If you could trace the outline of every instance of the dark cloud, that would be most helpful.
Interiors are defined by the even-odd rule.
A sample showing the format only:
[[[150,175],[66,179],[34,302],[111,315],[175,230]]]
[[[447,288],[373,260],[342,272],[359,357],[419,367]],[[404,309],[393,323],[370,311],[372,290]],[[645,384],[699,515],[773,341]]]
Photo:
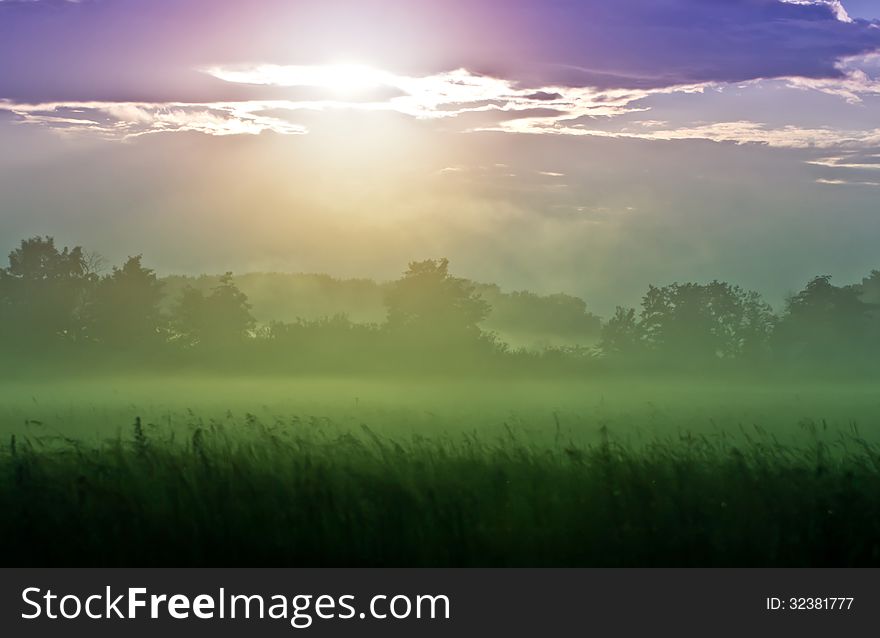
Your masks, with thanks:
[[[268,88],[229,86],[196,71],[205,65],[246,63],[315,64],[337,61],[341,56],[408,74],[427,74],[461,67],[518,81],[527,89],[558,85],[610,88],[655,88],[685,83],[728,82],[777,77],[836,78],[842,73],[836,66],[840,59],[880,49],[880,23],[863,20],[843,21],[829,3],[795,4],[772,0],[450,0],[435,3],[391,0],[93,0],[83,3],[48,0],[40,2],[0,2],[0,97],[22,100],[217,100],[267,96]]]
[[[843,74],[836,66],[840,59],[880,49],[880,24],[861,20],[843,21],[832,4],[795,4],[772,0],[627,0],[615,2],[549,2],[537,7],[530,2],[514,0],[511,9],[521,23],[530,25],[520,38],[528,57],[541,63],[531,68],[527,81],[549,75],[565,85],[595,85],[605,87],[650,88],[681,83],[732,82],[779,77],[836,78]]]
[[[554,92],[539,91],[534,93],[524,96],[525,99],[539,101],[552,101],[564,99],[562,95]]]

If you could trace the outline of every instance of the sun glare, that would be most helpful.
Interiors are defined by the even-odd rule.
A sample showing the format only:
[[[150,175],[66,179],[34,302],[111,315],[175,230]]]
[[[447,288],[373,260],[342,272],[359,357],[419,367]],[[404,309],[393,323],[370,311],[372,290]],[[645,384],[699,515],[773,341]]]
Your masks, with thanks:
[[[352,91],[376,88],[388,83],[391,78],[390,74],[365,65],[351,64],[334,64],[307,68],[308,74],[312,75],[311,81],[313,85],[340,91]]]
[[[362,64],[328,64],[311,66],[288,66],[264,65],[246,70],[212,69],[208,72],[226,81],[263,85],[317,87],[340,92],[352,92],[366,90],[393,83],[395,76]]]

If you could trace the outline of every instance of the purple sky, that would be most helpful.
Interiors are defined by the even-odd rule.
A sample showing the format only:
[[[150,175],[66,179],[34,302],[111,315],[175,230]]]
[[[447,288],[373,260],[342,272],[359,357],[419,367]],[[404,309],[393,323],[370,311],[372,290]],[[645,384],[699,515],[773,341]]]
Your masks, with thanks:
[[[623,289],[631,297],[650,281],[725,278],[762,290],[775,300],[818,271],[853,280],[879,264],[877,202],[880,189],[880,4],[874,0],[615,0],[447,0],[432,2],[393,0],[0,0],[0,145],[14,152],[0,155],[0,221],[5,250],[20,235],[51,232],[61,241],[87,243],[114,259],[138,251],[161,270],[243,269],[322,270],[343,274],[392,277],[409,258],[448,255],[462,274],[507,285],[579,293],[605,312]]]
[[[847,23],[835,17],[836,6],[820,3],[794,4],[771,0],[625,0],[618,2],[562,0],[446,0],[436,3],[395,0],[258,0],[250,3],[239,0],[0,0],[0,56],[15,63],[0,67],[0,84],[5,96],[23,100],[72,99],[144,100],[225,99],[241,95],[198,74],[195,69],[203,65],[267,61],[279,64],[323,64],[339,55],[365,61],[401,73],[430,73],[462,67],[537,86],[548,83],[609,88],[658,87],[693,82],[735,82],[760,78],[799,76],[814,78],[841,77],[836,65],[842,57],[867,53],[880,47],[880,29],[858,18]]]

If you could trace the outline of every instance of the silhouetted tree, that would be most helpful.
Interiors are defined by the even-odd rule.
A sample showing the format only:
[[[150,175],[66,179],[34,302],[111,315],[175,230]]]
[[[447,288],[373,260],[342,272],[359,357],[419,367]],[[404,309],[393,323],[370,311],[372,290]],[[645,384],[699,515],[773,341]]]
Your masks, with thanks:
[[[639,324],[640,340],[648,349],[672,362],[697,362],[715,359],[731,359],[756,356],[766,349],[775,321],[771,308],[757,294],[723,282],[714,281],[708,284],[678,283],[662,287],[650,286],[642,301]]]
[[[185,288],[173,314],[173,324],[182,339],[189,344],[198,344],[210,347],[233,345],[242,341],[249,335],[255,324],[247,298],[235,285],[231,273],[226,273],[208,295],[192,287]]]
[[[788,299],[785,313],[774,336],[776,346],[782,356],[824,364],[850,363],[871,355],[877,330],[872,316],[875,306],[862,300],[862,290],[857,286],[838,287],[832,284],[830,275],[814,277],[804,289]]]
[[[880,270],[871,270],[870,276],[862,279],[862,283],[858,286],[859,292],[859,296],[862,301],[875,307],[880,309]]]
[[[55,338],[77,339],[82,335],[82,323],[80,314],[87,290],[94,279],[87,271],[82,249],[78,247],[58,249],[52,237],[36,237],[20,241],[20,246],[10,253],[8,266],[0,271],[0,316],[6,337],[20,343],[31,342],[44,343]]]
[[[740,312],[735,342],[739,350],[737,356],[747,361],[754,362],[765,362],[772,356],[771,345],[772,337],[778,323],[778,318],[771,308],[762,298],[760,294],[754,291],[741,292],[739,299],[740,303]]]
[[[404,331],[430,341],[443,340],[478,340],[481,334],[478,324],[488,316],[491,308],[475,291],[474,285],[466,280],[451,276],[448,271],[448,259],[411,262],[403,278],[394,283],[386,293],[385,300],[388,311],[387,327],[395,331]]]
[[[641,347],[640,331],[635,309],[617,306],[613,316],[603,325],[599,347],[602,354],[606,356],[622,356],[627,357],[638,353]]]
[[[501,332],[504,336],[534,341],[546,338],[581,343],[595,341],[601,330],[601,319],[588,311],[586,303],[580,298],[564,294],[540,295],[526,291],[520,291],[505,293],[496,285],[480,285],[475,289],[491,306],[491,311],[482,325],[488,330]]]
[[[115,346],[134,345],[144,345],[157,342],[162,336],[166,321],[161,312],[162,285],[153,270],[143,267],[141,261],[142,257],[138,255],[127,260],[122,267],[114,267],[111,273],[98,281],[91,295],[87,310],[90,334],[95,339]]]
[[[9,264],[0,270],[0,344],[10,356],[72,352],[53,347],[64,341],[83,349],[98,341],[116,348],[159,344],[168,338],[179,345],[201,346],[205,351],[250,342],[236,362],[287,366],[294,360],[305,368],[377,370],[382,369],[456,369],[500,362],[538,362],[549,370],[580,370],[596,351],[579,347],[545,347],[541,353],[511,350],[480,327],[495,327],[508,333],[580,337],[594,334],[598,320],[582,300],[566,295],[537,295],[529,292],[503,293],[497,286],[476,284],[450,275],[447,259],[412,262],[400,280],[386,285],[360,279],[342,282],[319,276],[254,275],[248,283],[265,302],[264,328],[257,332],[249,301],[228,272],[221,277],[177,278],[171,287],[180,296],[173,306],[163,284],[137,255],[102,276],[102,259],[77,247],[59,249],[51,237],[26,238],[9,256]],[[876,270],[856,285],[834,286],[829,276],[817,276],[787,301],[783,317],[777,318],[759,294],[720,281],[649,286],[638,310],[620,307],[601,327],[599,351],[604,357],[625,359],[632,363],[694,368],[719,360],[759,363],[786,361],[818,368],[876,370],[880,327],[880,271]],[[333,310],[317,317],[267,324],[273,310],[292,314],[304,309],[314,312]],[[353,322],[342,309],[353,306],[363,317]],[[363,321],[381,321],[380,294],[388,320],[382,325]],[[496,312],[481,292],[497,304]]]

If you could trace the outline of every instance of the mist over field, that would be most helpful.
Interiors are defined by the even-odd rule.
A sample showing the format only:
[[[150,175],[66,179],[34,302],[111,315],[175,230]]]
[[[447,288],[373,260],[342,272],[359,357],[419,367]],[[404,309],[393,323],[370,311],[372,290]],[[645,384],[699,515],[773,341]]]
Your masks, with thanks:
[[[324,275],[258,274],[161,278],[137,256],[111,267],[82,247],[61,247],[49,236],[22,240],[0,273],[4,334],[0,421],[0,464],[7,477],[0,498],[7,511],[18,512],[0,530],[21,549],[14,564],[191,565],[231,564],[348,565],[874,565],[880,449],[877,340],[876,271],[857,284],[836,287],[828,277],[815,277],[777,313],[756,293],[722,282],[649,285],[638,308],[620,307],[604,321],[575,296],[512,292],[454,276],[446,259],[412,262],[395,281],[340,280]],[[45,531],[62,526],[75,531],[76,541],[52,550]]]

